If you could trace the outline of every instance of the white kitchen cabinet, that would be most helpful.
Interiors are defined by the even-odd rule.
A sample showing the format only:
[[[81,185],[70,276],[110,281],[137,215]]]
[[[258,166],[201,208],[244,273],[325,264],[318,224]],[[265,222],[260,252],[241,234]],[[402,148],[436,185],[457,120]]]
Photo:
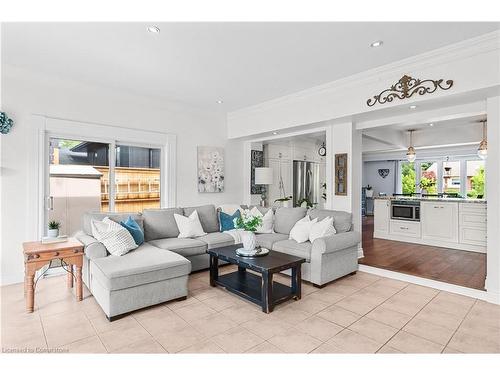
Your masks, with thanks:
[[[266,144],[267,150],[267,155],[266,157],[270,159],[291,159],[291,148],[289,145],[285,144],[268,144],[267,146]]]
[[[394,220],[390,220],[389,226],[389,230],[390,234],[398,236],[404,236],[417,238],[421,238],[421,223],[417,221]]]
[[[461,203],[459,206],[459,231],[460,243],[479,246],[486,248],[487,242],[487,217],[486,204],[477,204]]]
[[[293,150],[293,160],[310,161],[314,160],[313,159],[311,151],[308,147],[294,145]]]
[[[383,199],[374,199],[374,238],[379,234],[383,234],[387,235],[389,232],[390,208],[390,201]]]
[[[458,203],[437,201],[433,202],[429,201],[423,201],[421,204],[421,222],[422,238],[425,240],[433,240],[454,243],[458,243],[459,238],[458,231]]]
[[[279,181],[279,172],[281,166],[281,173],[284,186],[285,193],[288,197],[293,194],[292,189],[292,165],[290,160],[276,159],[269,159],[268,162],[269,167],[273,169],[273,184],[268,186],[268,200],[270,205],[272,205],[276,199],[280,198]]]

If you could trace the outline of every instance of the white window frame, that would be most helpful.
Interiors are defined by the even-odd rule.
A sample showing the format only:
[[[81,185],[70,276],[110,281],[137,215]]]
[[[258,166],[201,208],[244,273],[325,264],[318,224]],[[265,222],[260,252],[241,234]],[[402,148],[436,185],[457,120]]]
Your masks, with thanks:
[[[419,160],[418,159],[414,161],[416,176],[416,182],[415,191],[418,193],[421,174],[421,162],[437,162],[437,192],[443,192],[443,165],[444,159],[442,158],[430,157]],[[467,156],[465,157],[460,157],[450,158],[450,161],[460,163],[460,196],[467,197],[467,162],[477,160],[479,159],[471,156]],[[398,194],[402,194],[402,185],[401,164],[407,160],[397,160],[397,184],[396,191]],[[485,173],[487,173],[486,164],[485,162]],[[485,188],[485,194],[484,198],[486,198],[486,185]]]
[[[45,224],[47,219],[46,198],[49,192],[49,181],[48,176],[49,138],[81,139],[95,142],[108,143],[110,147],[109,152],[110,181],[114,181],[115,148],[116,144],[124,144],[132,146],[161,148],[160,176],[161,180],[160,189],[160,207],[175,207],[176,203],[176,135],[160,132],[139,130],[122,127],[54,118],[38,115],[32,115],[33,130],[30,142],[29,166],[30,174],[28,186],[28,195],[27,230],[30,238],[40,238],[45,232]],[[114,184],[110,184],[110,197],[114,192]],[[33,207],[37,207],[38,214],[34,216]],[[113,211],[114,207],[110,204],[109,210]]]

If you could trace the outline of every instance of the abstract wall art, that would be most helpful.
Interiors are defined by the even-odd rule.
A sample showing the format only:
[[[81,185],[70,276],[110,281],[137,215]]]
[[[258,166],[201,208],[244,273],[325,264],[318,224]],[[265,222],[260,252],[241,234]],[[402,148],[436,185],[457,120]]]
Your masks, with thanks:
[[[217,193],[224,192],[224,148],[220,147],[204,146],[198,146],[197,150],[198,172],[198,192],[203,193]]]

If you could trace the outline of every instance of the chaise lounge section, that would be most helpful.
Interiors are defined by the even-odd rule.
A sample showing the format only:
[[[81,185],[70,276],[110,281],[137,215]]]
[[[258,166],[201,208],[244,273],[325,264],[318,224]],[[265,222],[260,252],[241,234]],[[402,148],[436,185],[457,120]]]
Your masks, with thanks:
[[[233,236],[220,231],[218,214],[214,204],[195,207],[144,210],[143,214],[133,213],[86,213],[83,218],[83,230],[75,236],[85,245],[83,272],[83,279],[110,321],[132,311],[171,300],[187,298],[188,292],[187,283],[190,272],[209,268],[209,258],[206,249],[234,244]],[[306,258],[306,262],[302,266],[302,279],[310,282],[319,287],[338,278],[356,271],[358,267],[357,257],[360,234],[352,230],[352,214],[340,211],[298,208],[276,208],[274,219],[274,233],[257,234],[257,243],[262,246],[277,251]],[[125,220],[130,216],[136,221],[144,232],[145,242],[136,249],[122,256],[109,255],[104,245],[92,237],[91,220],[101,220],[106,216],[117,222]],[[337,234],[317,239],[312,243],[308,241],[300,244],[289,238],[290,231],[296,222],[308,214],[313,218],[333,217]],[[189,216],[195,209],[206,235],[194,238],[178,238],[179,232],[173,214]],[[259,208],[262,212],[267,209]]]

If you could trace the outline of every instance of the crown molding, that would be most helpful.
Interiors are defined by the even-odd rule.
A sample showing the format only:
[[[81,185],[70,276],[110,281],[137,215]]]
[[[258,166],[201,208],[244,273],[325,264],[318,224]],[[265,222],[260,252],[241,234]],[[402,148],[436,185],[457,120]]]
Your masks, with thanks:
[[[324,84],[316,86],[274,99],[228,113],[227,117],[228,121],[234,120],[277,107],[284,104],[309,98],[319,94],[332,93],[347,86],[364,85],[382,80],[390,77],[425,69],[434,66],[443,64],[458,59],[465,59],[469,57],[500,50],[500,30],[474,37],[433,50],[352,75]]]

